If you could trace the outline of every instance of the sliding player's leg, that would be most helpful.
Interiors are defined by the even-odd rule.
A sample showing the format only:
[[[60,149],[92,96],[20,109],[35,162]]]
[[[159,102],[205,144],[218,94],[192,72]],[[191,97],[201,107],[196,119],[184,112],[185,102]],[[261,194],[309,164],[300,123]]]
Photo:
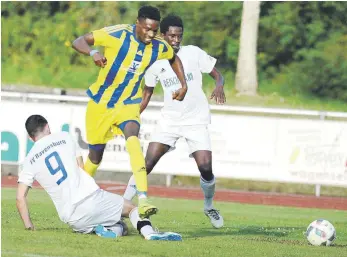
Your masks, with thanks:
[[[165,232],[161,233],[154,230],[151,223],[149,219],[142,219],[139,217],[138,208],[135,207],[132,202],[128,201],[129,200],[124,200],[124,208],[122,214],[122,216],[127,217],[129,217],[131,223],[134,228],[138,230],[141,235],[147,240],[152,240],[173,241],[180,241],[182,240],[181,235],[178,234],[173,232]]]
[[[78,204],[67,222],[70,227],[76,232],[87,234],[94,233],[101,237],[110,238],[114,238],[126,235],[127,233],[127,226],[121,219],[121,217],[129,217],[132,225],[142,234],[146,240],[159,240],[180,241],[181,237],[179,234],[171,232],[161,233],[156,232],[153,228],[150,221],[147,219],[140,219],[138,212],[138,208],[131,202],[118,195],[100,189]]]

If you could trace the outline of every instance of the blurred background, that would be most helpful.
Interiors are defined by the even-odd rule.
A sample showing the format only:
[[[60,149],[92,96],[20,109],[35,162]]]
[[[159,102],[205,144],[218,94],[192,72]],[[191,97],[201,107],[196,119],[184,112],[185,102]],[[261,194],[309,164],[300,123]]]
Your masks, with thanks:
[[[313,108],[318,109],[347,110],[344,103],[347,99],[347,2],[317,2],[313,1],[301,2],[261,2],[259,9],[259,19],[255,18],[254,24],[258,25],[258,34],[256,44],[257,53],[256,57],[258,85],[257,92],[260,98],[244,99],[240,101],[234,98],[235,92],[235,76],[237,69],[243,2],[115,2],[1,2],[2,42],[2,83],[13,84],[43,85],[53,87],[86,89],[98,73],[90,59],[75,52],[71,47],[71,42],[79,36],[90,31],[114,24],[135,22],[138,8],[145,4],[151,4],[159,8],[163,17],[168,14],[174,12],[183,18],[185,28],[183,44],[191,44],[199,46],[210,54],[218,59],[218,66],[223,72],[226,78],[226,88],[228,95],[228,104],[235,102],[239,104],[263,105]],[[212,83],[212,79],[205,82]]]
[[[79,36],[96,29],[115,24],[135,23],[138,9],[143,5],[152,5],[159,8],[163,17],[170,13],[178,14],[184,20],[184,45],[196,45],[218,59],[217,67],[221,70],[226,80],[225,87],[228,105],[260,107],[273,107],[347,112],[347,2],[316,2],[307,2],[113,2],[1,2],[1,76],[2,90],[26,92],[52,92],[57,89],[65,89],[70,94],[84,95],[85,91],[94,80],[98,72],[90,58],[79,54],[71,48],[71,42]],[[313,194],[315,189],[313,185],[260,182],[242,180],[220,179],[220,187],[256,191]],[[173,183],[179,185],[198,185],[198,177],[174,177]],[[347,188],[324,187],[321,194],[347,196]],[[204,89],[207,94],[211,93],[214,86],[212,79],[205,75]],[[163,95],[161,87],[156,87],[156,97]]]

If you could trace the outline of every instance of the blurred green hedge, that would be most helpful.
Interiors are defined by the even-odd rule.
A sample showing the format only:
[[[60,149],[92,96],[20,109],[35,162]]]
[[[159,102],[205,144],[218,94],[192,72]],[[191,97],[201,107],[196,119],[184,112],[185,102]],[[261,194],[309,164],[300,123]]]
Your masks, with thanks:
[[[181,16],[185,24],[184,44],[196,44],[218,59],[218,66],[227,72],[231,78],[236,69],[242,8],[242,2],[1,2],[2,40],[2,82],[41,84],[65,87],[87,87],[95,78],[97,70],[89,58],[78,54],[71,48],[71,42],[79,36],[92,30],[113,24],[134,23],[140,6],[147,4],[152,4],[160,9],[163,16],[173,12]],[[258,69],[260,85],[271,84],[277,86],[273,89],[279,92],[284,91],[289,94],[293,92],[301,92],[326,98],[346,100],[346,74],[342,71],[346,70],[346,39],[347,3],[343,2],[262,2],[260,18],[258,44]]]

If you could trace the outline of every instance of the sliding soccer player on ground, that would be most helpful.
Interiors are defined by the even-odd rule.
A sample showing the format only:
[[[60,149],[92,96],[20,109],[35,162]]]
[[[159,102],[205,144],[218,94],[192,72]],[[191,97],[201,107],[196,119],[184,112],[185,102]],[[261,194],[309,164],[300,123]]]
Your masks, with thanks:
[[[162,110],[162,116],[161,123],[153,136],[145,157],[147,173],[150,173],[156,164],[165,153],[174,148],[177,140],[182,137],[186,140],[189,146],[191,155],[195,160],[201,174],[200,183],[202,189],[205,197],[204,204],[204,213],[209,217],[211,222],[214,227],[219,228],[223,226],[223,219],[219,212],[214,208],[212,203],[215,190],[215,178],[212,171],[212,156],[210,139],[207,126],[210,122],[210,114],[209,105],[205,95],[202,89],[202,73],[209,73],[212,78],[216,81],[216,87],[211,96],[219,104],[225,103],[225,97],[223,88],[224,82],[223,77],[215,67],[216,59],[210,56],[206,52],[195,46],[180,46],[183,35],[183,23],[180,17],[171,15],[161,20],[160,29],[163,37],[173,48],[182,61],[188,86],[187,94],[182,102],[173,101],[171,95],[181,87],[180,82],[170,66],[169,62],[165,60],[161,60],[154,63],[148,70],[145,75],[145,88],[143,94],[143,100],[141,104],[141,112],[145,109],[153,93],[154,88],[159,80],[164,90],[164,106]],[[130,200],[136,195],[136,189],[134,177],[132,175],[124,194],[124,198]]]
[[[132,225],[148,240],[158,240],[181,241],[181,235],[172,232],[158,233],[153,230],[151,223],[148,219],[140,219],[138,209],[129,201],[118,195],[110,193],[99,188],[92,177],[82,170],[83,162],[79,147],[69,134],[65,132],[51,134],[47,120],[43,117],[39,115],[32,115],[27,120],[25,124],[26,129],[30,137],[35,143],[25,160],[18,179],[17,202],[17,207],[26,229],[30,230],[34,230],[34,226],[30,217],[26,198],[29,190],[35,179],[42,186],[49,195],[53,202],[58,213],[60,219],[71,227],[74,231],[82,233],[95,233],[99,236],[113,238],[127,234],[127,229],[125,223],[120,221],[121,217],[129,217]]]

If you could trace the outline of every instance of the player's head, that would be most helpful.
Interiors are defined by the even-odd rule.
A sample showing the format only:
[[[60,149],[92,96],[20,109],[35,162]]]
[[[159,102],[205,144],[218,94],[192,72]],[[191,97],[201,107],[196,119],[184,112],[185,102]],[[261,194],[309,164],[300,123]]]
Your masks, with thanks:
[[[163,18],[163,19],[160,24],[160,31],[163,37],[173,48],[176,53],[179,51],[180,44],[182,40],[183,36],[183,23],[182,19],[178,16],[173,14],[171,14]]]
[[[140,41],[141,41],[146,44],[150,44],[151,42],[157,34],[159,29],[160,18],[160,12],[157,8],[150,6],[144,6],[139,9],[136,24],[136,35]]]
[[[31,139],[35,142],[44,136],[51,134],[49,126],[47,121],[43,116],[39,115],[32,115],[30,116],[29,116],[25,123],[25,126],[28,134]]]

